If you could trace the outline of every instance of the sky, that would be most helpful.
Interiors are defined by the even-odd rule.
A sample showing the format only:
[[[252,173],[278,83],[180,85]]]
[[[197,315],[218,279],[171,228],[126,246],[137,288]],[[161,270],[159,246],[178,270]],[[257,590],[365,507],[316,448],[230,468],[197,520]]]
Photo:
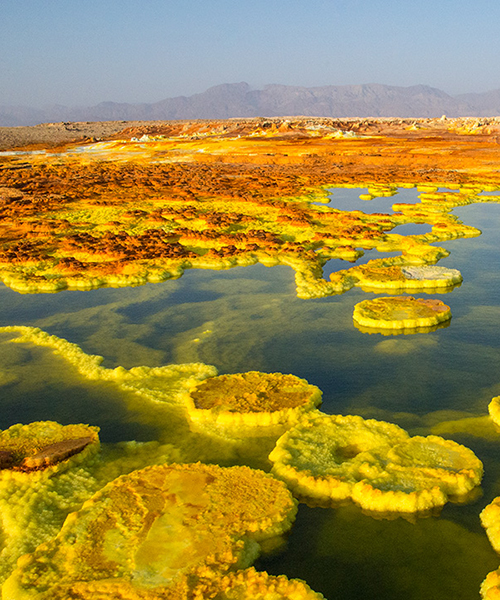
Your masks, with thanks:
[[[476,0],[469,2],[457,0],[0,0],[0,104],[21,105],[41,108],[48,105],[89,106],[104,101],[137,103],[158,101],[170,97],[200,93],[215,85],[245,81],[256,89],[272,83],[307,87],[372,83],[401,86],[422,84],[441,89],[451,95],[500,89],[500,2],[496,0]]]

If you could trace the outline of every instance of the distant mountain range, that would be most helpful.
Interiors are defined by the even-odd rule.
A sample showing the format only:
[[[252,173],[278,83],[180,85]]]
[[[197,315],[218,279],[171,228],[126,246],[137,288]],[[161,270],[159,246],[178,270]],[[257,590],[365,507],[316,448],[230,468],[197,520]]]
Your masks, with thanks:
[[[252,89],[246,82],[214,86],[202,93],[165,99],[158,102],[136,104],[104,102],[91,107],[71,107],[56,105],[40,109],[17,106],[0,105],[0,126],[34,125],[39,123],[69,121],[161,120],[198,119],[225,119],[235,117],[319,116],[326,117],[397,117],[401,118],[440,117],[445,114],[449,117],[488,117],[500,115],[500,90],[451,96],[438,89],[423,85],[404,87],[373,84],[316,87],[312,88],[272,84],[258,90]]]

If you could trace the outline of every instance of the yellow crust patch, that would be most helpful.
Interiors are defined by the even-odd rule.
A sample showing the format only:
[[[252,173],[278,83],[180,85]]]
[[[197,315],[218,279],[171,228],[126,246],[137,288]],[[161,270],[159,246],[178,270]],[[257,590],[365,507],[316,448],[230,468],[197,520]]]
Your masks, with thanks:
[[[69,512],[79,507],[96,489],[96,481],[87,468],[99,449],[98,428],[85,425],[73,425],[63,426],[54,422],[33,422],[28,425],[15,425],[0,433],[0,523],[0,584],[7,578],[20,556],[35,549],[37,545],[55,536]],[[77,444],[78,452],[61,451],[61,445],[69,441],[86,439],[85,445]],[[25,466],[25,459],[40,456],[41,452],[44,460],[33,465]]]
[[[24,556],[3,588],[4,600],[30,598],[57,585],[69,585],[78,581],[109,580],[131,582],[139,588],[173,587],[186,576],[203,577],[212,573],[223,574],[230,568],[248,567],[259,553],[259,541],[282,534],[291,527],[296,511],[296,503],[283,483],[263,472],[244,467],[225,468],[198,463],[189,465],[164,465],[151,467],[120,477],[106,486],[85,504],[81,510],[68,516],[56,539],[39,546],[33,554]]]
[[[452,288],[462,282],[462,277],[459,270],[436,266],[420,266],[384,265],[384,260],[373,260],[364,265],[352,267],[348,270],[349,276],[355,280],[355,285],[366,291],[375,290],[410,290],[415,293],[418,291],[445,290]],[[330,275],[330,281],[337,281],[346,276],[347,271],[340,271]]]
[[[496,497],[491,503],[484,508],[480,515],[481,523],[485,529],[489,540],[496,553],[500,553],[500,497]],[[500,569],[489,573],[481,585],[481,595],[484,600],[500,600]]]
[[[413,329],[423,327],[431,327],[451,319],[451,309],[440,300],[415,298],[410,296],[397,296],[371,299],[360,302],[354,307],[353,320],[361,326],[385,329]]]
[[[445,504],[453,496],[464,496],[480,483],[483,471],[482,464],[470,450],[454,442],[434,436],[411,438],[404,430],[393,424],[374,420],[365,420],[357,416],[332,416],[319,414],[294,426],[279,439],[269,458],[274,463],[272,472],[287,483],[297,495],[325,503],[350,499],[368,511],[381,512],[415,513],[427,511]]]
[[[220,590],[216,598],[222,600],[321,600],[324,595],[312,591],[307,584],[300,580],[289,580],[284,576],[270,576],[266,573],[254,571],[253,567],[245,570],[234,573],[230,573],[221,579]]]
[[[480,589],[481,597],[485,600],[500,600],[500,569],[495,571],[490,572],[482,583]]]
[[[500,395],[492,399],[488,406],[488,410],[491,418],[496,425],[500,426]]]
[[[470,135],[457,146],[456,136],[441,142],[447,151],[413,151],[436,143],[402,129],[397,137],[372,134],[386,125],[371,123],[360,137],[359,123],[345,124],[346,130],[316,121],[314,126],[300,119],[285,120],[263,129],[259,120],[208,125],[192,122],[185,127],[167,124],[151,136],[147,126],[140,131],[123,132],[123,139],[84,145],[70,145],[60,150],[2,154],[0,181],[0,211],[3,243],[0,249],[0,280],[21,292],[55,292],[65,289],[90,289],[102,286],[129,286],[179,277],[188,268],[222,269],[258,263],[269,265],[286,264],[296,271],[297,294],[302,298],[321,297],[342,292],[362,283],[362,272],[346,270],[327,281],[322,278],[322,266],[331,259],[355,260],[366,250],[401,253],[386,262],[395,266],[433,265],[449,252],[433,244],[481,234],[477,228],[466,226],[450,211],[453,207],[479,202],[496,202],[498,198],[478,196],[479,191],[498,179],[490,152],[499,153],[494,141],[486,142],[488,160],[478,172],[473,166],[483,151],[471,158]],[[324,204],[331,185],[368,186],[367,198],[396,195],[399,186],[416,187],[419,174],[429,170],[429,160],[438,181],[420,188],[421,202],[393,204],[393,212],[366,214],[360,211],[340,211]],[[408,223],[429,224],[430,233],[406,236],[391,232]],[[465,178],[460,192],[439,192],[439,187],[452,187]],[[414,288],[409,278],[404,288],[418,289],[434,285],[421,282]],[[388,277],[386,284],[392,290],[394,281]],[[436,160],[445,162],[437,173]]]
[[[197,421],[217,421],[218,423],[231,424],[245,423],[251,425],[266,425],[284,423],[318,406],[321,401],[321,391],[315,386],[311,385],[305,380],[292,375],[277,373],[270,374],[253,371],[240,374],[224,375],[208,379],[199,384],[191,393],[187,405],[191,419]]]
[[[39,600],[49,599],[54,600],[107,600],[111,598],[118,600],[281,600],[320,600],[324,598],[322,594],[314,592],[305,582],[296,579],[290,580],[285,576],[271,576],[264,572],[258,572],[251,566],[250,568],[229,573],[219,577],[215,576],[188,580],[184,577],[179,583],[167,588],[156,588],[152,590],[144,588],[139,588],[127,581],[121,580],[117,582],[112,580],[85,582],[78,582],[67,585],[59,585],[50,589],[50,592],[39,595]]]
[[[500,553],[500,497],[497,497],[488,505],[482,511],[480,516],[482,525],[485,529],[491,544],[496,552]]]

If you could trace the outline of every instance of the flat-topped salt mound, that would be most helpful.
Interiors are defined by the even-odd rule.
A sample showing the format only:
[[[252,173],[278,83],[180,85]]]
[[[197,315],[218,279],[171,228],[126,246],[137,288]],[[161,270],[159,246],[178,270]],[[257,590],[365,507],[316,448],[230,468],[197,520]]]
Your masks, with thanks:
[[[451,319],[451,309],[440,300],[415,298],[410,296],[396,296],[365,300],[357,304],[354,309],[353,320],[361,326],[385,329],[411,329],[434,326]]]
[[[462,282],[462,276],[458,270],[437,266],[378,266],[376,261],[371,261],[371,263],[350,269],[350,275],[359,279],[355,285],[366,290],[411,290],[412,292],[432,290],[444,290],[455,286]],[[329,279],[334,280],[336,274],[332,274]]]
[[[363,419],[357,416],[324,415],[319,413],[293,427],[281,437],[269,457],[273,464],[272,473],[285,481],[298,496],[319,501],[326,504],[350,499],[367,511],[382,513],[421,513],[443,505],[453,496],[465,496],[480,483],[483,471],[482,464],[472,451],[454,442],[435,436],[413,437],[396,425],[381,421]]]
[[[296,511],[296,502],[284,484],[266,473],[245,467],[222,467],[198,463],[183,465],[161,465],[151,467],[120,477],[106,486],[85,503],[82,509],[70,515],[55,539],[39,546],[34,553],[24,556],[2,589],[4,600],[34,598],[56,586],[72,585],[76,582],[107,581],[130,583],[135,587],[162,590],[176,585],[187,577],[195,582],[201,577],[223,576],[229,569],[248,567],[258,555],[261,541],[281,534],[291,527]]]
[[[192,420],[227,425],[245,424],[250,425],[267,425],[283,423],[292,419],[297,419],[299,415],[311,410],[320,404],[322,394],[319,388],[296,376],[278,373],[265,373],[253,371],[239,374],[224,375],[208,379],[199,384],[191,393],[187,403],[189,415]]]

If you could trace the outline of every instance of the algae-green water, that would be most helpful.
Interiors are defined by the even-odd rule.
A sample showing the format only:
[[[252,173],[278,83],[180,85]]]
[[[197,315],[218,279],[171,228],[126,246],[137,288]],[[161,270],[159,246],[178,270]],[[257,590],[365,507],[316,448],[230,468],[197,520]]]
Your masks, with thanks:
[[[500,394],[500,262],[499,258],[500,204],[473,204],[453,211],[465,223],[481,229],[481,237],[441,243],[451,254],[438,264],[461,270],[464,282],[448,294],[433,294],[451,307],[453,317],[448,326],[429,333],[390,335],[361,333],[353,324],[352,313],[355,303],[377,295],[356,288],[344,294],[316,300],[300,300],[295,295],[294,271],[286,266],[267,268],[261,265],[223,271],[191,270],[177,280],[131,288],[67,291],[56,294],[21,294],[0,286],[0,325],[31,325],[77,344],[88,354],[102,355],[106,367],[198,362],[214,365],[220,373],[252,371],[293,373],[322,388],[324,413],[353,414],[395,422],[414,434],[436,433],[470,447],[486,465],[481,496],[469,505],[446,505],[439,516],[415,519],[374,519],[352,505],[329,509],[301,505],[296,522],[283,548],[258,560],[256,568],[301,579],[330,600],[369,598],[428,600],[471,600],[478,597],[480,583],[500,562],[479,523],[479,513],[500,491],[500,435],[489,421],[487,407],[492,397]],[[99,426],[104,444],[130,440],[149,441],[161,434],[174,440],[185,433],[177,420],[159,425],[140,403],[123,403],[122,393],[109,383],[87,381],[50,349],[10,343],[0,335],[0,428],[38,420],[55,420],[64,424],[81,422]],[[417,202],[417,190],[402,190],[400,195],[368,201],[357,201],[360,191],[351,189],[334,193],[330,205],[345,210],[357,202],[375,212],[387,212],[394,201]],[[246,462],[244,450],[224,457],[224,464]],[[325,274],[350,265],[340,260],[325,264]],[[370,252],[365,259],[376,258],[376,252]],[[207,460],[221,454],[217,449]]]

